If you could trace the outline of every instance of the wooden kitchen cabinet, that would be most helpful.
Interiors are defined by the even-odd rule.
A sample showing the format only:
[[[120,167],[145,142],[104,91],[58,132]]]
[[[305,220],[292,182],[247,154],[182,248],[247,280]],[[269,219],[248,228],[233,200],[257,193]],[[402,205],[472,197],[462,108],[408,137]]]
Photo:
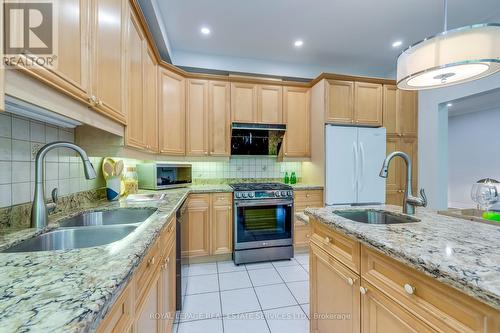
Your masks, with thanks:
[[[284,118],[287,128],[284,139],[283,150],[283,155],[286,157],[310,157],[310,91],[308,88],[294,87],[284,87],[284,101],[283,105],[284,109]]]
[[[146,147],[144,137],[145,123],[143,106],[145,89],[143,89],[144,75],[143,77],[144,49],[145,38],[138,24],[137,18],[132,12],[128,12],[126,51],[127,85],[127,124],[125,136],[125,142],[127,146],[143,149]]]
[[[205,80],[188,79],[186,93],[187,98],[186,109],[186,155],[191,156],[205,156],[209,154],[209,82]]]
[[[395,85],[383,85],[383,125],[387,130],[387,136],[412,137],[418,137],[418,93],[413,91],[408,91],[398,90]]]
[[[323,190],[294,190],[294,213],[298,213],[303,212],[304,209],[310,207],[323,207]],[[311,229],[309,224],[306,224],[298,220],[294,217],[294,248],[308,247],[311,234]]]
[[[257,122],[257,85],[253,84],[243,83],[231,83],[231,110],[232,122],[251,123]]]
[[[144,120],[143,127],[146,150],[156,153],[158,152],[158,100],[157,96],[158,90],[158,69],[155,57],[152,50],[148,47],[147,43],[144,43],[143,51],[144,55],[143,57],[144,61],[143,67],[144,73],[144,82],[143,86],[144,92],[143,94],[144,98]]]
[[[159,73],[159,143],[160,153],[170,155],[185,155],[185,135],[186,131],[185,118],[186,109],[185,106],[185,79],[181,76],[161,67]]]
[[[219,81],[209,81],[209,133],[210,137],[209,141],[210,149],[210,154],[213,156],[230,156],[231,152],[230,148],[231,140],[231,127],[230,90],[230,86],[229,82]]]
[[[134,327],[134,333],[149,333],[160,332],[161,324],[161,320],[157,316],[161,315],[161,291],[160,268],[157,268],[155,272],[148,288],[142,304],[139,304],[136,311],[136,319]]]
[[[211,232],[211,255],[228,254],[232,253],[233,225],[233,219],[232,215],[233,211],[232,206],[232,193],[213,193],[212,196]]]
[[[361,82],[355,82],[354,87],[354,122],[359,125],[382,126],[382,110],[383,106],[382,100],[383,94],[382,85],[380,84]]]
[[[360,281],[359,277],[341,264],[315,244],[311,242],[310,251],[310,281],[311,313],[310,318],[311,332],[324,333],[360,333],[360,295],[359,291]],[[341,318],[330,317],[335,316],[346,316],[345,318]]]
[[[326,113],[325,118],[326,122],[341,124],[352,124],[354,121],[354,82],[334,80],[325,80],[325,95]]]
[[[257,122],[268,124],[279,124],[283,123],[283,110],[282,106],[283,94],[283,89],[281,86],[269,85],[258,85],[258,101],[257,118]]]
[[[124,21],[124,12],[126,9],[127,2],[120,0],[91,0],[91,39],[92,43],[91,48],[92,52],[91,61],[91,75],[92,81],[91,88],[92,102],[93,108],[116,118],[125,118],[123,98],[125,65],[124,52]]]
[[[190,257],[208,256],[210,253],[210,239],[211,235],[210,230],[210,194],[193,194],[189,196],[187,205],[186,218],[188,225],[189,234],[188,237],[188,251],[183,255]]]
[[[161,307],[161,312],[164,317],[161,319],[160,328],[160,332],[165,333],[171,333],[176,312],[176,271],[175,273],[176,257],[175,238],[174,236],[171,243],[168,247],[168,249],[160,264],[160,290],[159,288]]]
[[[133,287],[133,282],[127,286],[113,306],[97,329],[97,333],[107,333],[128,332],[131,330],[134,320],[135,311],[134,310]]]
[[[391,161],[391,163],[386,181],[386,203],[401,206],[407,181],[406,168],[405,162],[401,158],[397,157]],[[410,137],[387,137],[387,155],[395,151],[402,151],[408,154],[412,161],[412,191],[415,196],[418,192],[418,139]]]

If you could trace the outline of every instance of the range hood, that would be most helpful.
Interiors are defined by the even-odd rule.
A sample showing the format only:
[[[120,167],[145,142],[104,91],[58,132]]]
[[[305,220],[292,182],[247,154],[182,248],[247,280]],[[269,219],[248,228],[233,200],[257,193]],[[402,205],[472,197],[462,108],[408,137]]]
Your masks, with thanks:
[[[286,131],[286,125],[278,124],[263,124],[241,123],[233,123],[232,126],[231,149],[231,155],[266,155],[277,156],[279,153],[282,145],[283,137]]]

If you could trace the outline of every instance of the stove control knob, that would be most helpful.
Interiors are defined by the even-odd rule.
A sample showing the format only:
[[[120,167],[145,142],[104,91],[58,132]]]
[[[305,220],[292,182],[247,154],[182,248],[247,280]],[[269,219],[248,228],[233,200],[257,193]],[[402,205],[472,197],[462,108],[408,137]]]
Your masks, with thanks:
[[[236,192],[235,196],[237,197],[235,198],[241,198],[241,193],[240,192]]]
[[[279,191],[275,191],[274,193],[275,197],[279,197],[280,196],[280,192]]]
[[[286,196],[286,192],[285,191],[281,191],[281,196]]]
[[[251,192],[248,194],[249,198],[253,198],[254,197],[254,193]]]
[[[245,192],[243,192],[242,195],[243,198],[246,198],[247,197],[247,193]]]
[[[292,194],[293,196],[292,191],[288,191],[287,194],[288,196],[292,196]]]

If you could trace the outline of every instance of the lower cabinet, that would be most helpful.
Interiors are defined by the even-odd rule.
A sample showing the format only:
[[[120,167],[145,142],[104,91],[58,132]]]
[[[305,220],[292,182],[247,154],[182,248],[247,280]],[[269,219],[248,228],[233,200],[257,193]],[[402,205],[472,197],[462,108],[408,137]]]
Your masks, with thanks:
[[[212,194],[191,194],[188,199],[186,218],[188,225],[188,234],[185,239],[188,243],[188,247],[183,256],[186,257],[196,257],[227,254],[232,253],[232,232],[233,228],[232,205],[232,193],[214,193]]]
[[[303,212],[304,209],[310,207],[323,207],[323,190],[294,190],[294,209],[295,213]],[[311,235],[310,226],[298,220],[294,216],[294,239],[293,243],[295,248],[303,248],[308,246],[310,237]]]
[[[176,277],[175,216],[167,224],[167,226],[158,239],[151,247],[129,283],[111,309],[106,315],[97,330],[98,333],[120,333],[124,332],[143,333],[171,333],[176,310]]]
[[[339,333],[360,332],[360,308],[359,277],[329,255],[313,242],[311,242],[310,249],[310,272],[311,332],[322,333]]]
[[[323,225],[315,219],[311,219],[312,234],[310,244],[310,289],[311,333],[350,332],[375,333],[421,333],[434,332],[457,333],[492,333],[500,332],[500,312],[428,276],[350,238],[354,246],[348,246],[342,241],[346,236]],[[361,251],[349,251],[355,247]]]

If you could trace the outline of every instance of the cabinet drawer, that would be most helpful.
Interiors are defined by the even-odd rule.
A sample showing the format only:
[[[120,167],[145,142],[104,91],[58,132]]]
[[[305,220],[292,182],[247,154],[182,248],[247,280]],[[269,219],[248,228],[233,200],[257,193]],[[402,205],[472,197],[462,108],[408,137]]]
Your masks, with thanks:
[[[435,280],[376,251],[363,246],[361,256],[362,263],[361,268],[363,278],[401,305],[417,317],[439,332],[476,332],[487,333],[500,332],[500,312],[493,309],[477,301],[462,293]]]
[[[306,190],[302,191],[294,191],[294,204],[296,212],[300,212],[309,207],[323,207],[323,190]]]
[[[311,230],[310,226],[305,224],[301,222],[295,222],[294,231],[294,245],[297,246],[306,246],[309,244],[309,240],[311,235]]]
[[[137,304],[141,303],[141,299],[142,299],[149,283],[149,282],[153,275],[160,260],[160,256],[161,254],[160,249],[160,245],[161,241],[157,241],[150,249],[148,253],[144,258],[142,262],[139,267],[135,276],[135,280],[136,284],[135,293]]]
[[[213,206],[231,206],[232,204],[232,193],[215,193],[213,194],[212,195],[212,200]]]
[[[359,274],[360,270],[360,243],[333,230],[325,226],[321,225],[318,221],[313,218],[310,218],[312,229],[311,241],[321,248],[336,259],[348,267],[353,271]]]
[[[197,207],[202,208],[209,207],[210,203],[210,194],[192,194],[188,196],[187,207],[189,208],[193,208]]]

